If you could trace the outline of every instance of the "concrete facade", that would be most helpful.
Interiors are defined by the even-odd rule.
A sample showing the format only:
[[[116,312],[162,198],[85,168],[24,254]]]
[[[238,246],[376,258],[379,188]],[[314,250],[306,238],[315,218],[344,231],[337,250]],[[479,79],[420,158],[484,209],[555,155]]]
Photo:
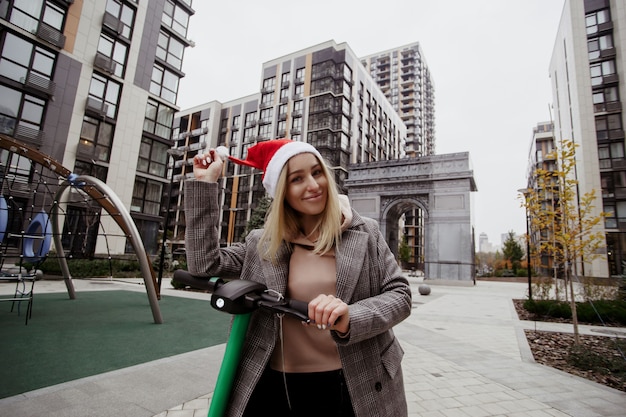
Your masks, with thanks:
[[[376,219],[380,224],[381,230],[393,252],[397,253],[398,241],[398,216],[410,208],[420,208],[424,214],[426,246],[425,251],[424,278],[428,280],[460,281],[473,284],[475,278],[474,245],[474,232],[471,218],[472,192],[477,191],[468,153],[455,153],[453,154],[435,155],[418,159],[412,158],[363,164],[350,165],[350,178],[345,184],[349,191],[348,196],[353,207],[362,215]]]

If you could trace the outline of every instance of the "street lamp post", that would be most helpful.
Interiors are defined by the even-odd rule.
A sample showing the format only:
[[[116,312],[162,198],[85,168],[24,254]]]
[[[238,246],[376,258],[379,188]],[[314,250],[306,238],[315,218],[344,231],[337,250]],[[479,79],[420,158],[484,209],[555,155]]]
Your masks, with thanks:
[[[530,190],[526,188],[518,190],[518,192],[522,193],[525,199],[525,203],[524,205],[525,209],[526,223],[526,248],[527,266],[528,288],[529,300],[532,300],[532,280],[530,260],[530,228],[529,224],[530,222],[528,206],[529,200],[528,202]]]

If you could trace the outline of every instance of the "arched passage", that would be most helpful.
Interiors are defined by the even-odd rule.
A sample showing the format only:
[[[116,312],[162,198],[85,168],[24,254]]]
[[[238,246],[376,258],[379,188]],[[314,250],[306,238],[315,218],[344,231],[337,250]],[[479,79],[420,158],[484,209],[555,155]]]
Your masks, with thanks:
[[[349,169],[349,177],[345,184],[351,204],[362,215],[376,219],[380,224],[381,230],[393,252],[397,255],[399,239],[398,219],[406,212],[418,207],[423,216],[423,250],[425,279],[474,282],[475,277],[474,256],[475,252],[471,210],[471,193],[477,190],[474,180],[468,153],[449,154],[351,165]]]

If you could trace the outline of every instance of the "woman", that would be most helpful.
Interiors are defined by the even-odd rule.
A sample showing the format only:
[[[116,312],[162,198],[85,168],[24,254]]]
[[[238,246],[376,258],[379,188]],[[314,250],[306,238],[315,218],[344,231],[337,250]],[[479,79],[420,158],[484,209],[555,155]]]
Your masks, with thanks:
[[[307,143],[282,139],[263,142],[249,148],[246,160],[229,157],[234,162],[263,170],[263,185],[273,200],[263,229],[251,231],[244,242],[225,248],[219,248],[218,235],[219,207],[217,182],[222,172],[223,161],[214,149],[193,159],[195,181],[185,182],[186,245],[189,270],[193,273],[205,273],[211,276],[234,276],[263,283],[272,291],[309,303],[309,317],[313,324],[305,325],[290,317],[279,317],[263,310],[255,311],[251,319],[227,412],[227,416],[380,416],[399,417],[408,415],[401,368],[402,350],[391,328],[408,317],[412,308],[410,288],[375,221],[361,217],[349,207],[347,198],[338,194],[333,178],[318,151]]]

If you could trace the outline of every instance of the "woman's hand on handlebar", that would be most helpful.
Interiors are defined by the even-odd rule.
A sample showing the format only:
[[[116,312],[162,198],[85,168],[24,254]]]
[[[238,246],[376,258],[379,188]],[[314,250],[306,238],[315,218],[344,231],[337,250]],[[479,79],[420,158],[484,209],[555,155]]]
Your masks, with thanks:
[[[193,170],[196,180],[215,183],[221,175],[223,166],[223,162],[222,158],[215,149],[211,148],[208,152],[194,156],[193,161]]]
[[[308,313],[313,325],[315,325],[321,330],[330,329],[344,334],[349,332],[349,312],[348,305],[340,299],[332,295],[320,294],[308,303]]]

